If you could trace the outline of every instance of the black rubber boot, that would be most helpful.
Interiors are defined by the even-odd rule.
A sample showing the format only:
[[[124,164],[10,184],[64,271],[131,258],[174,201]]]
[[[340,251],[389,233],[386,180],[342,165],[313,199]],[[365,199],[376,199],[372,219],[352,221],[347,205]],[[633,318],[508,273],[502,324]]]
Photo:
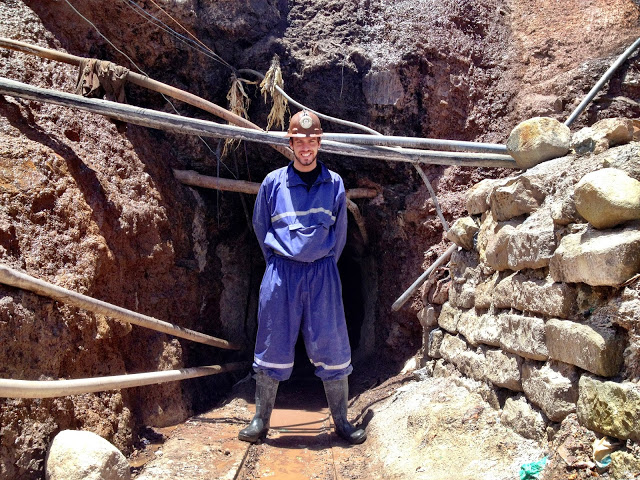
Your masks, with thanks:
[[[348,377],[337,380],[323,382],[328,403],[335,426],[336,433],[342,438],[351,444],[361,444],[366,440],[367,436],[365,430],[361,429],[357,429],[348,421],[347,416],[348,382]]]
[[[279,381],[273,379],[264,373],[260,371],[256,377],[256,393],[255,397],[256,405],[256,413],[250,424],[239,432],[238,437],[240,440],[253,443],[265,438],[269,429],[270,419],[274,405],[278,387]]]

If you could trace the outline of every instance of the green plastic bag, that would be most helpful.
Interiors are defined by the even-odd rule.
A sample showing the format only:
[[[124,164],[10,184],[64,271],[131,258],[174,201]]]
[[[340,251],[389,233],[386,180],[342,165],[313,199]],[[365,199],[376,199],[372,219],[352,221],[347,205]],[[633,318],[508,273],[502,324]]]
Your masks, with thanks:
[[[547,462],[548,457],[544,457],[540,461],[524,464],[522,465],[520,471],[520,480],[537,480],[539,475],[542,471]]]

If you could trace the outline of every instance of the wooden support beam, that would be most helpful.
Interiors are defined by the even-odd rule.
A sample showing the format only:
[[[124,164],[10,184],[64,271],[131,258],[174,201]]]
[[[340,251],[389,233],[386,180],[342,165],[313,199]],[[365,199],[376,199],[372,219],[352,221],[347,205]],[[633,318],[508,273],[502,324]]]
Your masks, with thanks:
[[[205,376],[246,369],[250,367],[250,362],[239,362],[222,365],[213,365],[172,370],[90,378],[54,380],[42,380],[36,381],[30,380],[0,379],[0,398],[51,398],[142,386],[200,377]]]
[[[173,171],[175,178],[184,184],[198,187],[243,193],[255,195],[258,193],[260,187],[259,183],[215,177],[200,174],[194,171],[188,170],[180,170],[174,169]]]
[[[36,87],[4,78],[0,78],[0,94],[6,94],[22,98],[61,105],[103,115],[134,124],[185,134],[224,138],[234,138],[268,144],[287,145],[287,139],[267,132],[230,125],[225,125],[198,119],[194,119],[143,108],[97,99],[86,98],[71,94]],[[448,152],[402,148],[394,148],[375,146],[361,146],[329,141],[323,141],[319,150],[343,155],[392,161],[447,165],[518,168],[512,157],[507,155],[461,152]]]
[[[175,178],[184,184],[199,187],[250,194],[254,195],[258,193],[260,183],[252,182],[241,180],[229,179],[203,175],[191,170],[180,170],[174,169],[173,171]],[[354,188],[346,191],[347,198],[352,199],[365,198],[369,199],[377,197],[377,190],[370,188]]]

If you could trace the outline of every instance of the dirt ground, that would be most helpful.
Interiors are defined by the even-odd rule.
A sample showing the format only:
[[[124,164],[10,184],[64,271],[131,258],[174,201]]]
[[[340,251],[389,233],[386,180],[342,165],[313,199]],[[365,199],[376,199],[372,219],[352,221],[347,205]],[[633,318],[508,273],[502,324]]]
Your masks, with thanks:
[[[518,478],[521,465],[540,460],[545,454],[545,446],[522,437],[500,423],[499,412],[454,376],[437,378],[425,376],[423,371],[394,374],[381,368],[367,368],[353,374],[350,383],[351,394],[349,416],[353,423],[366,428],[369,437],[363,445],[351,446],[339,439],[328,425],[328,415],[321,382],[310,376],[300,376],[281,384],[269,436],[264,443],[251,446],[237,440],[237,432],[253,415],[253,382],[248,378],[236,385],[233,394],[217,408],[197,416],[173,430],[150,431],[151,443],[130,458],[137,480],[175,478],[195,479],[208,478],[235,478],[247,480],[266,477],[299,479],[344,480],[369,479],[510,479]],[[324,425],[316,430],[310,422],[295,423],[293,427],[305,425],[304,431],[274,427],[277,415],[286,410],[294,410],[303,415],[316,415]],[[141,468],[148,458],[152,460]]]

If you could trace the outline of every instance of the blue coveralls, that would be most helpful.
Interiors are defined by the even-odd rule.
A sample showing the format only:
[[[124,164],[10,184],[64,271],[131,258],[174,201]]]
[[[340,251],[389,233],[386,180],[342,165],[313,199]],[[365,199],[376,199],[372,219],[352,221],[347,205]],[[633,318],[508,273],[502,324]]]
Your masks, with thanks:
[[[306,185],[296,173],[291,163],[270,173],[261,184],[254,207],[253,226],[267,264],[260,288],[258,315],[258,327],[253,366],[255,371],[263,371],[272,378],[282,381],[289,378],[293,369],[296,341],[301,330],[309,359],[316,367],[315,374],[324,381],[340,379],[352,373],[351,355],[344,313],[337,262],[346,242],[347,218],[345,189],[341,177],[319,162],[322,171],[308,192]]]

